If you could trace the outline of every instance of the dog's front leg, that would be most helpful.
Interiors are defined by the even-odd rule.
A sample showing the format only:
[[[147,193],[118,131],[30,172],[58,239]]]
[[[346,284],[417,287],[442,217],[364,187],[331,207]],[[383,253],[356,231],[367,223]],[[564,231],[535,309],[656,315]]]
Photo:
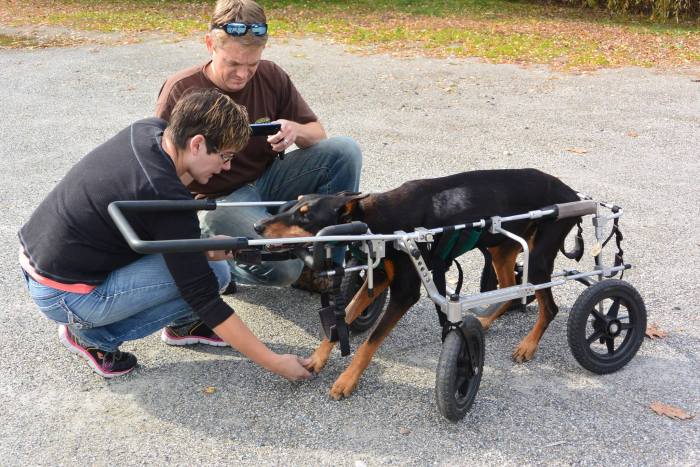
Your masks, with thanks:
[[[376,298],[383,293],[385,289],[389,286],[390,281],[393,277],[393,266],[388,260],[385,269],[392,272],[385,275],[375,286],[373,295],[370,297],[367,291],[367,282],[366,280],[346,308],[346,324],[350,324],[367,309]],[[330,342],[326,336],[324,338],[319,346],[310,357],[311,361],[310,365],[305,368],[318,374],[325,366],[336,343]]]
[[[389,305],[383,317],[366,341],[359,347],[347,369],[341,374],[332,387],[330,391],[330,396],[337,401],[343,397],[348,397],[356,388],[362,374],[369,364],[374,354],[385,338],[405,313],[418,299],[420,291],[416,286],[418,294],[415,299],[408,302],[401,303],[395,299],[394,291],[392,288],[392,294]]]
[[[310,364],[304,367],[309,371],[315,373],[319,373],[325,366],[330,356],[331,351],[335,345],[335,343],[329,341],[327,337],[324,337],[318,348],[314,352],[310,357]]]

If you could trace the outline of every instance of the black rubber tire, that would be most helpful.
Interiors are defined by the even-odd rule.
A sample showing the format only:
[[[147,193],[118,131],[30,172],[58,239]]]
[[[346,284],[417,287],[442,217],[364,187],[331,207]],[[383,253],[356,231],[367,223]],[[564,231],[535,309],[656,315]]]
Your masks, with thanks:
[[[643,300],[637,290],[628,283],[617,279],[608,279],[596,283],[585,290],[578,298],[571,309],[567,326],[567,338],[572,354],[582,367],[596,374],[606,374],[614,372],[626,365],[635,355],[643,342],[647,319],[647,313]],[[608,310],[602,313],[596,308],[604,299]],[[620,317],[619,313],[624,308],[627,312],[627,316]],[[614,328],[619,334],[610,333],[612,324]],[[617,309],[613,310],[617,301]],[[613,325],[612,318],[617,321]]]
[[[389,289],[387,288],[368,306],[366,310],[351,323],[348,326],[353,333],[360,333],[366,331],[371,328],[382,314],[389,294]],[[345,274],[341,284],[340,291],[344,298],[346,303],[349,303],[364,283],[365,277],[364,272],[357,271]],[[346,267],[352,267],[361,265],[358,259],[352,258],[346,263]]]
[[[466,329],[466,334],[471,341],[470,348],[474,351],[478,352],[477,359],[479,363],[477,368],[473,370],[464,337],[458,335],[461,331],[453,330],[448,333],[444,340],[436,372],[436,400],[439,411],[447,419],[455,422],[461,420],[471,408],[478,391],[483,371],[485,349],[483,329],[479,321],[471,315],[466,315],[462,326]]]

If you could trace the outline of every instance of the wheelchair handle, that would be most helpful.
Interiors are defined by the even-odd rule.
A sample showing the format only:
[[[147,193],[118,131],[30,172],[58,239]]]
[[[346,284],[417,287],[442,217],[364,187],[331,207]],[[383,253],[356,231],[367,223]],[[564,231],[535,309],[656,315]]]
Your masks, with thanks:
[[[212,200],[149,200],[147,201],[115,201],[109,204],[108,211],[110,216],[130,247],[138,253],[144,254],[165,253],[194,252],[213,250],[237,250],[248,246],[248,239],[244,237],[239,237],[227,239],[186,239],[149,241],[140,239],[124,215],[125,211],[144,212],[182,211],[199,210],[216,210],[216,202]]]

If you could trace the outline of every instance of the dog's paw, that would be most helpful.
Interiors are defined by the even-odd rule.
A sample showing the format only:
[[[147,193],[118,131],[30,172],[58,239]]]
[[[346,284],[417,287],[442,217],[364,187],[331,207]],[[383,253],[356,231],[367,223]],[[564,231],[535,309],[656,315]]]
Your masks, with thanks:
[[[322,356],[324,355],[318,355],[316,351],[309,357],[310,363],[304,366],[307,370],[316,374],[320,373],[320,371],[324,368],[327,363],[328,359],[328,355]]]
[[[526,340],[523,340],[515,349],[512,355],[513,360],[518,363],[521,363],[532,360],[533,357],[537,349],[537,344]]]
[[[358,378],[355,377],[344,372],[336,381],[332,387],[330,391],[330,397],[337,401],[345,397],[349,397],[356,388],[358,383]]]
[[[318,373],[324,368],[328,361],[333,348],[334,344],[329,342],[328,340],[324,339],[319,346],[313,353],[309,358],[310,362],[308,365],[304,365],[306,369],[314,373]]]

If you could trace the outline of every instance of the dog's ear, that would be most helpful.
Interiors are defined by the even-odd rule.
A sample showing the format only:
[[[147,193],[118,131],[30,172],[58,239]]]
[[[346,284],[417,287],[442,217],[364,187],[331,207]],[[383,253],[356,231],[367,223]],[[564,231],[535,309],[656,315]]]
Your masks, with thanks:
[[[360,200],[366,198],[370,194],[354,193],[349,193],[345,192],[344,199],[344,203],[340,207],[338,211],[339,215],[339,221],[342,223],[348,223],[357,217],[358,205]]]

